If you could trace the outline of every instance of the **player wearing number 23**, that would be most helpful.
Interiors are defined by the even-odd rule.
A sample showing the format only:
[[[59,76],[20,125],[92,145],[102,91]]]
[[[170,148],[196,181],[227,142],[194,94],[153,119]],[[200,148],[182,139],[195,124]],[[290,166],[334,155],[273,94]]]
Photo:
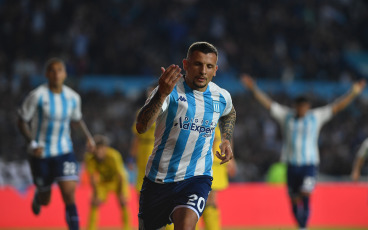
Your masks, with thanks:
[[[196,42],[191,45],[188,51],[187,56],[183,61],[183,68],[186,73],[185,77],[180,73],[182,69],[175,65],[170,65],[167,69],[161,68],[162,74],[159,80],[159,84],[149,97],[137,116],[136,127],[138,133],[143,133],[150,128],[152,124],[156,121],[155,138],[155,145],[146,167],[146,172],[141,191],[139,213],[139,229],[158,229],[168,224],[174,223],[174,229],[195,229],[196,224],[204,209],[208,195],[211,189],[213,156],[212,149],[216,127],[218,122],[221,133],[222,142],[220,146],[221,154],[217,152],[216,156],[221,159],[222,164],[232,159],[233,155],[231,147],[231,143],[236,114],[232,102],[230,93],[211,82],[217,71],[217,60],[218,56],[217,49],[212,45],[206,42]]]
[[[56,57],[47,61],[45,69],[48,83],[41,85],[28,94],[18,111],[19,116],[18,127],[28,143],[28,149],[30,156],[30,163],[34,182],[37,188],[35,194],[32,204],[32,211],[37,215],[40,213],[41,205],[48,205],[51,194],[51,186],[54,181],[58,182],[65,205],[66,215],[66,220],[70,229],[74,230],[79,228],[79,220],[74,195],[78,178],[78,165],[73,152],[73,148],[70,135],[70,123],[72,122],[79,126],[87,138],[87,147],[92,150],[95,146],[94,141],[82,119],[80,96],[70,88],[63,84],[66,77],[66,72],[64,62]]]

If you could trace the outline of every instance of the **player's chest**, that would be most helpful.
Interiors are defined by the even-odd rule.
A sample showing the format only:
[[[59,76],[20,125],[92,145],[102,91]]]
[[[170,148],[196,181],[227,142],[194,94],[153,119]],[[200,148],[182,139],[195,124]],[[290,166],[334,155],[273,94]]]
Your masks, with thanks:
[[[313,120],[313,119],[306,118],[302,119],[292,118],[287,121],[285,125],[286,126],[285,128],[288,133],[294,136],[299,135],[310,135],[315,134],[316,130],[316,124]]]
[[[63,121],[69,118],[72,113],[72,112],[75,107],[75,103],[73,99],[71,98],[58,96],[54,96],[52,97],[43,97],[38,104],[38,112],[39,116],[41,116],[45,119],[57,121]]]

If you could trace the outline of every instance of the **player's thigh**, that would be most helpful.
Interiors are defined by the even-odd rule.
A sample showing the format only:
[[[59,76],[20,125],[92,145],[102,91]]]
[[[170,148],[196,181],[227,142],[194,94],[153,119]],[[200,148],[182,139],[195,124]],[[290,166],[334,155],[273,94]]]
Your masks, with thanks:
[[[180,208],[178,208],[173,212],[172,217],[175,228],[180,229],[195,229],[196,225],[198,221],[198,217],[196,213],[191,209],[184,207]]]
[[[317,179],[317,173],[318,169],[316,166],[310,165],[309,166],[305,166],[303,170],[303,180],[300,190],[304,195],[308,195],[314,191]]]
[[[51,186],[54,180],[53,176],[52,175],[52,168],[51,159],[49,158],[42,158],[30,157],[29,161],[30,163],[33,180],[34,184],[35,184],[40,195],[41,196],[49,196],[51,190]]]
[[[299,166],[288,165],[287,168],[287,181],[288,193],[291,198],[294,199],[298,198],[300,195],[300,189],[302,185],[303,181],[303,177],[301,171],[302,173],[302,168]]]
[[[177,189],[178,193],[175,195],[174,204],[175,207],[173,211],[174,213],[176,209],[183,208],[191,209],[197,216],[197,221],[203,213],[207,200],[209,194],[211,190],[211,184],[212,178],[208,176],[197,176],[186,180],[182,182]]]
[[[74,153],[67,153],[69,154],[64,154],[53,158],[53,175],[56,181],[78,181],[79,179],[79,165],[75,157]]]
[[[144,178],[139,203],[139,221],[140,229],[158,229],[166,225],[171,223],[169,217],[174,207],[173,198],[174,193],[175,195],[175,183],[163,184],[159,184],[151,181],[147,178]]]

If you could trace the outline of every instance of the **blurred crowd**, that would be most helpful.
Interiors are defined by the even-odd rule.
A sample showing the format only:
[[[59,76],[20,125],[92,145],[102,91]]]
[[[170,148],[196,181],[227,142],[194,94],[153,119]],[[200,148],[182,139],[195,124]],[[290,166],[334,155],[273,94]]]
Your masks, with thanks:
[[[254,0],[243,1],[239,0],[225,1],[215,0],[107,0],[102,1],[46,0],[35,1],[27,0],[12,1],[8,0],[0,0],[0,21],[2,25],[0,32],[0,74],[10,77],[14,74],[32,74],[40,72],[45,59],[55,56],[63,57],[68,62],[68,71],[71,75],[80,77],[86,74],[158,74],[160,66],[166,66],[173,63],[180,64],[188,47],[193,41],[204,40],[216,44],[220,52],[220,71],[229,72],[246,72],[262,77],[281,79],[288,81],[295,79],[343,79],[351,77],[351,70],[343,60],[345,51],[368,49],[368,2],[363,0],[266,0],[262,1]]]
[[[368,2],[363,0],[265,0],[233,1],[205,0],[116,0],[97,1],[49,0],[33,1],[29,0],[0,0],[0,108],[0,184],[9,183],[11,162],[15,165],[22,165],[27,156],[25,152],[24,141],[16,128],[16,108],[24,97],[32,88],[30,77],[42,74],[44,61],[56,55],[66,61],[71,86],[78,91],[78,80],[85,75],[158,75],[160,66],[166,66],[172,63],[180,64],[189,45],[194,41],[205,40],[215,44],[219,51],[219,74],[236,75],[246,72],[254,76],[288,82],[301,79],[317,81],[322,80],[349,82],[361,76],[347,65],[343,54],[348,51],[368,49]],[[235,135],[235,153],[239,163],[238,181],[263,181],[270,165],[280,159],[281,137],[278,126],[262,108],[247,93],[234,95],[234,103],[238,113]],[[321,159],[320,172],[335,176],[348,174],[357,148],[368,134],[367,126],[366,101],[359,99],[345,111],[337,116],[323,128],[320,139]],[[85,120],[93,133],[103,133],[111,138],[113,147],[117,148],[124,156],[128,157],[135,113],[144,101],[144,95],[137,100],[120,93],[105,95],[97,91],[81,92]],[[85,144],[79,133],[73,133],[78,160],[82,160]],[[272,96],[279,101],[291,105],[288,95],[278,94]],[[322,105],[331,102],[321,98],[314,98],[315,105]],[[19,84],[14,84],[15,79],[21,79]]]

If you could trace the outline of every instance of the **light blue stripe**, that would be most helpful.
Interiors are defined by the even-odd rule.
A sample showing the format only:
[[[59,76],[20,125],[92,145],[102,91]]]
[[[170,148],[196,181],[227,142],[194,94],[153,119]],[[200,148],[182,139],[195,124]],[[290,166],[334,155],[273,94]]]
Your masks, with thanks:
[[[49,89],[49,116],[47,128],[46,132],[45,145],[45,155],[46,157],[50,157],[51,155],[51,143],[53,130],[54,126],[55,112],[55,100],[54,95]]]
[[[307,145],[306,144],[308,136],[307,137],[308,133],[307,134],[308,130],[308,122],[309,116],[305,116],[303,119],[303,125],[302,148],[302,165],[306,165],[307,164],[306,153],[307,155],[306,150]]]
[[[67,117],[67,119],[68,119],[66,123],[68,124],[66,128],[67,130],[67,135],[66,137],[68,145],[69,151],[67,152],[73,152],[73,146],[70,135],[70,117]],[[72,114],[74,110],[77,109],[77,103],[75,98],[72,98],[71,104],[67,102],[68,110],[69,108],[70,107],[71,112]]]
[[[198,160],[201,156],[206,139],[207,138],[202,136],[206,134],[207,133],[202,133],[204,134],[199,134],[199,136],[196,142],[195,146],[189,165],[187,166],[185,178],[184,179],[190,178],[190,177],[194,176],[195,171],[198,161]],[[204,104],[204,113],[203,122],[201,125],[205,126],[206,122],[207,120],[208,122],[206,128],[210,126],[212,122],[213,118],[213,101],[211,96],[211,92],[208,90],[203,94]],[[205,166],[204,175],[211,175],[212,160],[211,151],[212,148],[210,147],[208,152],[206,153],[205,160]],[[212,146],[214,134],[214,129],[212,133],[212,138],[210,144],[211,147]]]
[[[311,163],[315,165],[316,163],[317,154],[319,154],[316,152],[316,148],[318,148],[317,131],[317,126],[316,119],[314,115],[312,115],[311,118],[311,122],[312,128],[311,133],[312,131],[312,137],[311,139],[313,143],[310,143],[312,148],[311,157]]]
[[[175,145],[173,153],[169,163],[168,169],[164,182],[173,182],[175,178],[178,168],[180,161],[185,150],[186,145],[191,131],[189,126],[189,130],[181,129],[180,133],[179,134],[178,139]],[[196,109],[195,97],[192,90],[185,84],[184,84],[186,99],[188,104],[188,108],[185,117],[189,118],[190,125],[191,124],[195,124],[194,120]]]
[[[166,119],[165,130],[160,144],[158,147],[149,172],[148,177],[150,180],[155,181],[158,171],[160,160],[170,133],[173,126],[173,122],[177,112],[178,105],[177,98],[178,100],[177,87],[176,85],[175,87],[171,94],[170,95],[170,103],[168,109],[168,114]]]
[[[66,100],[64,92],[62,92],[60,96],[61,96],[62,108],[62,115],[60,124],[61,124],[60,126],[58,138],[58,154],[60,155],[64,153],[62,147],[62,141],[64,129],[65,123],[67,119],[67,112],[68,108],[67,105],[67,100]]]
[[[219,97],[220,101],[220,117],[222,115],[225,109],[227,104],[225,99],[222,95],[221,93],[220,95],[220,99]]]
[[[41,129],[43,118],[43,96],[41,96],[38,101],[38,107],[37,105],[38,113],[38,119],[36,135],[36,139],[35,139],[38,144],[39,142],[39,140]]]

